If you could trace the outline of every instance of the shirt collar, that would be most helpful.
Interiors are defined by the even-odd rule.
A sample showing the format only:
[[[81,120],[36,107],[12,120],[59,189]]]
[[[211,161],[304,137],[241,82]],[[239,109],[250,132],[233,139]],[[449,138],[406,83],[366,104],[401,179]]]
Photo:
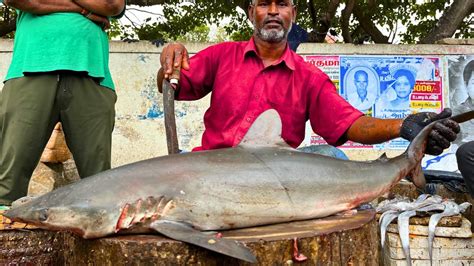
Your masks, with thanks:
[[[290,69],[294,71],[295,69],[295,62],[292,53],[294,53],[289,47],[288,42],[282,55],[278,61],[274,64],[272,65],[277,65],[281,63],[282,62],[284,62],[286,66]],[[254,40],[254,39],[253,35],[250,40],[247,43],[244,49],[244,58],[247,54],[251,53],[255,53],[253,54],[257,55],[257,52]]]

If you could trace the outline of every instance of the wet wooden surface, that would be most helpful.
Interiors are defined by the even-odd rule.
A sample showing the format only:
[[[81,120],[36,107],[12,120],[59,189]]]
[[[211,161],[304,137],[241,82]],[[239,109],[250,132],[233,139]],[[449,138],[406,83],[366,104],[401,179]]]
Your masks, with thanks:
[[[65,233],[57,233],[40,230],[34,230],[19,229],[15,230],[0,231],[0,265],[63,265],[64,252],[63,247]]]
[[[74,265],[191,265],[247,265],[248,263],[206,250],[202,248],[166,238],[159,235],[129,235],[115,236],[92,240],[86,240],[66,232],[52,232],[41,230],[34,230],[14,231],[0,231],[0,265],[11,263],[20,263]],[[367,210],[352,216],[333,216],[320,219],[287,223],[221,232],[223,237],[237,240],[242,242],[251,249],[258,259],[258,265],[290,265],[294,263],[301,265],[325,265],[334,264],[377,265],[380,257],[378,246],[379,239],[374,211]],[[295,238],[300,253],[306,256],[307,260],[295,263],[293,258]]]

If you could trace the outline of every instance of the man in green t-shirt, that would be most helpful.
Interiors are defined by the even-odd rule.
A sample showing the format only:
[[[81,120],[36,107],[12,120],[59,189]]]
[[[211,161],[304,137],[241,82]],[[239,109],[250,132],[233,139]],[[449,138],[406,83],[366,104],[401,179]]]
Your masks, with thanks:
[[[4,4],[17,9],[18,18],[12,59],[3,88],[0,92],[0,205],[9,205],[13,201],[26,195],[29,180],[56,123],[61,121],[68,146],[72,153],[81,177],[86,177],[110,168],[111,154],[111,136],[114,125],[116,96],[108,64],[109,58],[108,36],[104,30],[109,26],[108,17],[124,14],[125,0],[98,1],[94,0],[32,0],[28,1],[12,0],[3,0]]]

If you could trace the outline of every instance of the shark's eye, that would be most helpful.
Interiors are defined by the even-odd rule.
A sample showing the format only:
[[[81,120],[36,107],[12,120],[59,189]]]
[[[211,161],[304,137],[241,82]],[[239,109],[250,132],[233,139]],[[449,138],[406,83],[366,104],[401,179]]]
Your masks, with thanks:
[[[48,218],[48,209],[47,208],[39,210],[38,215],[38,219],[42,222],[46,221]]]

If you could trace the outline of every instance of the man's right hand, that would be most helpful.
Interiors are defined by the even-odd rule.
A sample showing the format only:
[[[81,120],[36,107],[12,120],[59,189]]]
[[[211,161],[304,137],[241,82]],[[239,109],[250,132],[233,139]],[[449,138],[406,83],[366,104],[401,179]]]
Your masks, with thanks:
[[[189,55],[187,50],[183,44],[179,43],[172,43],[165,46],[162,51],[160,58],[161,67],[158,72],[157,76],[158,88],[161,93],[162,91],[162,83],[163,79],[178,78],[180,77],[175,77],[172,72],[178,72],[182,69],[189,70]]]
[[[426,149],[426,153],[432,155],[439,155],[450,146],[451,142],[455,140],[460,131],[460,127],[458,123],[450,119],[452,112],[450,108],[446,108],[439,114],[432,112],[422,112],[410,115],[405,118],[401,126],[400,133],[400,137],[412,141],[424,127],[432,122],[439,120],[434,126],[432,131],[430,132]]]

